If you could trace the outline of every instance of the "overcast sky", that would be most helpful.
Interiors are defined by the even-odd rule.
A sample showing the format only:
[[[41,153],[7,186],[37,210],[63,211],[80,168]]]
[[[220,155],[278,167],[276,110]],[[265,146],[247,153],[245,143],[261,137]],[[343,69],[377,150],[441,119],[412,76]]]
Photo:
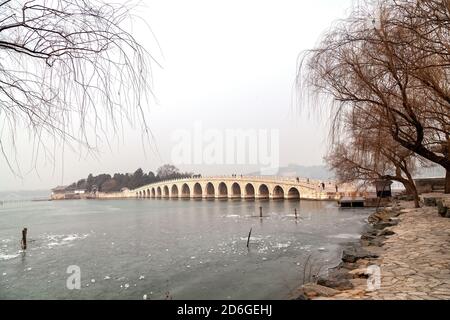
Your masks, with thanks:
[[[11,174],[4,160],[0,160],[0,190],[26,190],[50,188],[56,185],[67,184],[93,173],[133,172],[138,166],[147,171],[154,170],[162,164],[172,162],[174,148],[178,143],[174,137],[175,131],[193,132],[195,124],[203,126],[203,132],[244,129],[265,130],[279,133],[279,162],[281,166],[292,164],[312,165],[321,164],[326,147],[326,124],[315,116],[309,116],[308,111],[299,111],[293,103],[294,85],[298,55],[304,50],[313,47],[322,33],[337,19],[344,17],[351,4],[351,0],[271,0],[241,1],[229,0],[146,0],[138,14],[148,22],[163,52],[159,53],[149,31],[141,28],[132,32],[154,52],[163,69],[154,66],[153,72],[154,92],[158,101],[149,108],[150,125],[160,154],[143,151],[140,129],[125,128],[125,133],[119,141],[113,141],[110,149],[106,144],[101,147],[96,158],[83,156],[66,149],[63,157],[58,155],[55,166],[42,160],[28,173],[31,164],[25,150],[21,160],[24,176],[21,180]],[[255,166],[205,165],[179,165],[185,170],[200,172],[205,175],[253,172]],[[28,137],[20,140],[18,151],[27,149]]]

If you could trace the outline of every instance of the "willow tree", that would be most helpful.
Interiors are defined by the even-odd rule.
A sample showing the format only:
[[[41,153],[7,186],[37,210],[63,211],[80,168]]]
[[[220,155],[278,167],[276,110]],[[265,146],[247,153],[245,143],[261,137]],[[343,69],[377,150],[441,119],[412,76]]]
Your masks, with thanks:
[[[4,158],[12,170],[14,166],[6,145],[14,145],[18,135],[28,134],[34,147],[52,151],[52,144],[59,142],[80,144],[89,149],[94,149],[98,139],[104,138],[118,130],[124,121],[132,123],[138,122],[147,131],[147,126],[144,114],[150,94],[150,67],[152,57],[128,30],[133,24],[132,7],[125,4],[112,4],[95,0],[0,0],[0,149]]]
[[[377,119],[380,130],[388,134],[393,141],[418,156],[443,167],[446,171],[446,192],[450,193],[450,89],[449,85],[450,81],[450,0],[383,0],[374,5],[359,6],[348,18],[341,21],[325,35],[317,47],[305,54],[299,74],[299,85],[314,97],[314,101],[329,102],[332,106],[332,136],[337,139],[343,135],[342,129],[343,117],[350,112],[356,111],[370,121]]]
[[[377,121],[371,121],[364,117],[359,117],[357,112],[350,112],[344,120],[345,122],[345,139],[342,139],[331,147],[327,156],[326,160],[329,165],[335,172],[340,183],[346,183],[350,182],[365,185],[373,183],[378,180],[390,180],[400,182],[405,187],[406,193],[412,196],[416,207],[419,207],[419,196],[412,176],[419,161],[414,155],[414,153],[403,147],[391,138],[389,134],[380,129]]]

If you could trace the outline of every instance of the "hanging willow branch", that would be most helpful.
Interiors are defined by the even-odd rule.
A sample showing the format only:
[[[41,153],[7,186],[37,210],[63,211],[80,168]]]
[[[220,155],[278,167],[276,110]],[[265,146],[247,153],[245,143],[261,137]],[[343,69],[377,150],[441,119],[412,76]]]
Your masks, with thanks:
[[[98,141],[118,132],[124,121],[142,126],[144,132],[149,132],[144,112],[152,97],[150,84],[151,76],[150,64],[156,61],[127,29],[132,26],[133,18],[130,4],[110,4],[97,0],[38,0],[32,1],[0,0],[0,150],[10,169],[14,167],[7,146],[14,147],[18,135],[28,134],[36,152],[40,150],[52,152],[48,137],[53,138],[53,143],[80,144],[90,150],[94,150]]]

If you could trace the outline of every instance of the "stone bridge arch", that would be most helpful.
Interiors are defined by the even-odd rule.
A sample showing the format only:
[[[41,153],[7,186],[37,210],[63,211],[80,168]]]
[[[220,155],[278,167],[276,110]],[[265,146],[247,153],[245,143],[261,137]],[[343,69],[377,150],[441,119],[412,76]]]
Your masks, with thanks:
[[[299,189],[295,187],[292,187],[288,190],[287,199],[292,200],[299,200],[301,199],[301,195]]]
[[[252,183],[248,183],[245,185],[244,192],[245,190],[244,197],[244,198],[249,199],[255,199],[256,197],[255,187],[254,187]]]
[[[206,184],[205,191],[205,198],[210,199],[214,199],[216,195],[215,192],[216,188],[215,188],[213,183],[209,182]]]
[[[189,185],[186,183],[184,183],[181,188],[181,193],[180,198],[185,199],[189,199],[191,196],[191,191]]]
[[[200,183],[195,183],[194,187],[193,188],[193,198],[199,199],[203,198],[203,194],[202,187]]]
[[[276,185],[273,190],[272,193],[272,199],[276,200],[280,200],[284,199],[285,195],[284,189],[279,185]]]
[[[258,188],[258,193],[257,197],[258,199],[262,199],[267,200],[265,199],[270,199],[270,194],[269,187],[265,184],[260,184]]]
[[[171,188],[171,198],[179,198],[179,192],[178,187],[177,185],[173,185]]]
[[[168,186],[167,185],[163,187],[163,197],[166,198],[170,198],[170,194]]]
[[[234,198],[232,199],[239,198],[239,200],[242,196],[242,192],[241,187],[239,183],[236,182],[232,184],[230,190],[230,198]]]
[[[224,198],[228,198],[228,187],[225,182],[220,182],[217,188],[217,198],[224,199]]]

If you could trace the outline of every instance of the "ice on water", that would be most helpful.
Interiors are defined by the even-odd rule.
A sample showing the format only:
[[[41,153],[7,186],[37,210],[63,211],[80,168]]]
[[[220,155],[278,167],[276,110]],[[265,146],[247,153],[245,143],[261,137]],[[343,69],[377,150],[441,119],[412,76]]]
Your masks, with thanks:
[[[18,254],[11,254],[1,253],[0,251],[0,260],[10,260],[18,257],[20,255]]]
[[[90,235],[88,234],[80,234],[82,235],[76,234],[70,234],[68,235],[45,235],[44,238],[48,241],[47,246],[48,248],[52,248],[58,246],[62,246],[70,244],[74,241],[77,240],[81,240],[85,239]]]
[[[348,234],[342,233],[344,234],[339,234],[330,236],[330,238],[341,239],[356,239],[356,240],[360,238],[361,236],[358,234]]]

